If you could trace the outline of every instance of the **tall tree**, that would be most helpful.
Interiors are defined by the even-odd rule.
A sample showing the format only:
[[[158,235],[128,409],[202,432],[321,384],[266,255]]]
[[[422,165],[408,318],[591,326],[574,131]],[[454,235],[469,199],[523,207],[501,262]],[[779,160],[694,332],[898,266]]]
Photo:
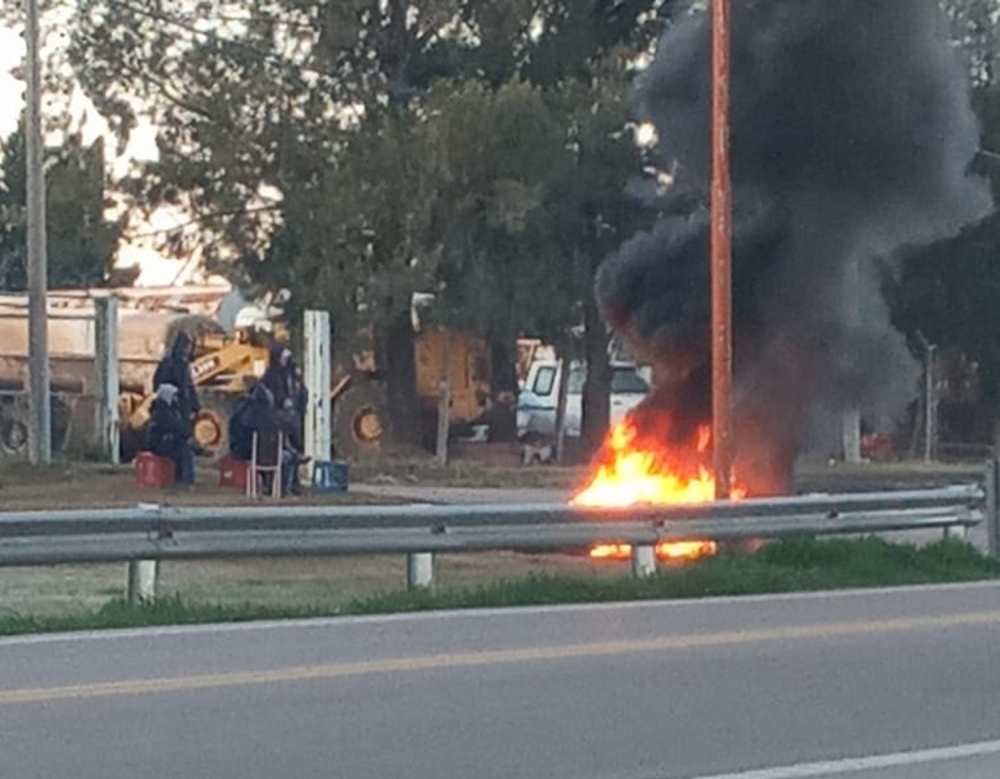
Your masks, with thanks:
[[[217,260],[228,254],[228,270],[239,282],[291,289],[296,306],[321,305],[333,311],[339,334],[352,333],[366,320],[389,325],[407,314],[413,291],[435,291],[441,312],[452,324],[476,327],[501,341],[528,329],[560,341],[572,326],[586,322],[604,346],[591,342],[589,360],[607,363],[606,336],[591,300],[592,268],[627,230],[635,208],[626,195],[627,182],[640,172],[640,160],[625,129],[628,62],[645,49],[657,27],[657,0],[390,0],[384,3],[342,1],[305,5],[289,0],[222,3],[193,21],[182,19],[183,3],[142,0],[81,0],[70,52],[87,92],[123,136],[135,123],[134,100],[143,101],[160,130],[160,159],[130,186],[137,203],[182,203],[198,220],[191,237],[212,236]]]
[[[977,366],[985,402],[994,409],[1000,401],[1000,351],[993,337],[1000,325],[997,313],[1000,308],[1000,216],[996,211],[953,238],[932,245],[901,252],[892,272],[886,274],[885,290],[895,324],[910,337],[914,353],[922,354],[924,338],[939,347],[947,354],[962,355]],[[1000,35],[997,24],[1000,7],[995,0],[942,0],[954,26],[955,42],[968,53],[973,100],[982,128],[982,150],[975,165],[991,179],[995,202],[1000,202],[1000,84],[997,80],[996,64],[1000,55]],[[977,434],[984,438],[989,431],[981,430]]]
[[[99,285],[110,271],[121,233],[121,225],[105,218],[105,160],[102,140],[86,147],[78,135],[72,135],[62,147],[46,149],[47,250],[49,286],[55,288]],[[3,157],[1,168],[3,179],[0,189],[0,289],[17,292],[27,288],[26,180],[24,122],[0,147]]]

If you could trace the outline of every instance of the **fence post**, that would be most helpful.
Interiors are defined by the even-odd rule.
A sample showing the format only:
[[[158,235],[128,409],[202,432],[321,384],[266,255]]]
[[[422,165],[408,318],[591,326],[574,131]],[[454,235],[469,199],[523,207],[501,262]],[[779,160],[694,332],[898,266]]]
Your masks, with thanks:
[[[98,297],[94,301],[95,390],[94,394],[95,408],[94,442],[99,451],[114,465],[120,464],[119,398],[120,390],[118,347],[118,299],[112,295],[107,297]]]
[[[656,560],[655,549],[653,546],[639,545],[634,545],[632,551],[632,567],[633,575],[638,578],[646,578],[655,575],[656,571]]]
[[[993,456],[986,464],[986,476],[985,480],[986,492],[986,523],[988,554],[995,557],[1000,555],[1000,460]]]
[[[131,604],[152,602],[155,598],[158,575],[158,562],[154,560],[138,560],[129,562],[127,566],[127,602]]]
[[[433,553],[414,553],[407,555],[407,583],[408,589],[430,589],[433,585]]]
[[[305,347],[304,380],[308,396],[305,418],[305,428],[304,453],[318,463],[330,460],[332,444],[331,437],[332,416],[330,394],[331,372],[331,344],[329,311],[311,311],[304,312],[304,343]]]

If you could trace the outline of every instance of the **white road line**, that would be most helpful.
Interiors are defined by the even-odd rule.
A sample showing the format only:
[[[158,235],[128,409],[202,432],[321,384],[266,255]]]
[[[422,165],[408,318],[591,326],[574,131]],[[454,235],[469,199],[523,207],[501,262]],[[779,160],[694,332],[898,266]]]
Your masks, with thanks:
[[[79,631],[0,637],[0,647],[82,641],[110,640],[300,629],[324,629],[329,627],[461,619],[488,619],[500,617],[516,618],[556,614],[693,608],[742,604],[843,600],[875,596],[920,594],[926,592],[957,592],[994,589],[1000,591],[1000,580],[983,580],[972,582],[771,594],[682,599],[470,609],[400,613],[394,614],[255,621],[155,627]]]
[[[692,779],[802,779],[843,776],[886,769],[906,767],[1000,754],[1000,740],[877,756],[810,763],[698,777]]]

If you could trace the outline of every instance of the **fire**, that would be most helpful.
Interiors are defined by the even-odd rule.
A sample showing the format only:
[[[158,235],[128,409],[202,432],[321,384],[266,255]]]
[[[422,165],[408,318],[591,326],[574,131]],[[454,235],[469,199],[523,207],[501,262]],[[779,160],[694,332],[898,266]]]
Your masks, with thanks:
[[[572,505],[620,508],[637,505],[691,504],[715,501],[715,479],[705,463],[711,442],[711,429],[706,426],[700,427],[692,444],[671,449],[643,439],[634,419],[626,418],[610,431],[596,471],[589,484],[571,500]],[[655,547],[658,558],[668,562],[686,562],[717,554],[717,543],[709,540],[692,540],[680,542],[662,542]],[[589,554],[594,559],[628,559],[631,555],[631,545],[623,543],[603,543],[593,547]],[[735,487],[731,492],[731,499],[745,498],[745,491]]]

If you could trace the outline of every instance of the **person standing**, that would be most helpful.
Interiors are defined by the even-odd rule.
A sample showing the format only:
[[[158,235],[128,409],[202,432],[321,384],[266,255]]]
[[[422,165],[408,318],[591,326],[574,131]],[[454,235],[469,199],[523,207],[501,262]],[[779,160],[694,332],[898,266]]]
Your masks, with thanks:
[[[190,431],[194,417],[200,412],[200,404],[191,373],[191,362],[194,351],[194,342],[187,333],[180,331],[176,336],[169,352],[159,363],[153,377],[153,391],[156,392],[165,384],[173,385],[177,391],[177,406]]]

